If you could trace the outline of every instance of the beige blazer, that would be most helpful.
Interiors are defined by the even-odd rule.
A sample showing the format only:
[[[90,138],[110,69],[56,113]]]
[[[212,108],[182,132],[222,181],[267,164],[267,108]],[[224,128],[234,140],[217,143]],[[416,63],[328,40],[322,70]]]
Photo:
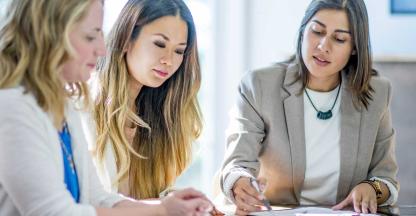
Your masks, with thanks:
[[[300,194],[304,182],[306,161],[305,156],[304,109],[301,81],[296,80],[298,69],[297,65],[280,63],[270,67],[254,71],[246,75],[240,83],[235,109],[231,111],[231,121],[227,134],[227,150],[221,174],[221,187],[224,191],[224,179],[232,172],[246,172],[250,175],[266,178],[269,182],[265,194],[273,204],[299,204]],[[343,80],[341,90],[341,108],[340,169],[339,183],[337,194],[337,202],[341,202],[360,181],[374,177],[382,178],[392,183],[395,187],[399,187],[396,176],[398,167],[395,156],[395,133],[392,127],[390,112],[391,88],[390,82],[379,76],[372,76],[371,85],[374,89],[373,99],[367,109],[358,110],[354,107],[351,93],[348,89],[347,82],[347,75],[343,72]]]

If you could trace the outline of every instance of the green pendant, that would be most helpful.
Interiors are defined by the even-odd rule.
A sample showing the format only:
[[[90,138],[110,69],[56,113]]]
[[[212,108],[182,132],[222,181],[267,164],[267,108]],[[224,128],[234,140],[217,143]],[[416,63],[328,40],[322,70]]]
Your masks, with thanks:
[[[325,112],[319,111],[318,110],[317,117],[317,118],[322,120],[326,120],[332,117],[332,112],[333,111],[329,110]]]

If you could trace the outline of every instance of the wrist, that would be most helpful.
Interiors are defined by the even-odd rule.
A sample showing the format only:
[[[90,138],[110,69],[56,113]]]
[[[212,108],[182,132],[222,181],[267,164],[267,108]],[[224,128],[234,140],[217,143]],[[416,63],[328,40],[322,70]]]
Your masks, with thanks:
[[[234,193],[233,190],[237,181],[241,178],[244,177],[251,178],[255,178],[253,177],[249,173],[239,170],[231,172],[225,177],[223,185],[223,190],[225,195],[229,200],[230,201],[235,203]]]
[[[371,186],[374,190],[376,194],[377,200],[381,199],[383,196],[383,194],[381,188],[380,182],[377,180],[363,180],[365,181],[361,181],[360,184],[363,183],[365,183]]]

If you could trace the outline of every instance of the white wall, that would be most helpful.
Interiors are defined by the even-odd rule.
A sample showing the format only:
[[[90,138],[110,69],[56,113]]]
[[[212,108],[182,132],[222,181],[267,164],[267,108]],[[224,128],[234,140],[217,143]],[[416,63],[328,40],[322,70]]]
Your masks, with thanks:
[[[111,29],[111,28],[119,15],[120,12],[124,6],[127,1],[128,0],[106,0],[104,6],[104,11],[105,11],[104,15],[103,30],[105,34],[108,34]]]
[[[294,1],[278,0],[258,0],[254,1],[250,1],[250,21],[248,27],[250,30],[249,46],[247,52],[250,53],[249,64],[249,68],[256,68],[264,66],[274,62],[283,60],[294,53],[295,42],[296,38],[296,32],[300,24],[301,19],[310,0],[298,0]],[[390,0],[365,0],[369,14],[371,43],[375,60],[379,60],[388,61],[392,60],[405,61],[416,61],[416,15],[390,15]]]
[[[6,10],[8,7],[9,2],[10,4],[10,0],[0,0],[0,24],[1,26],[4,20],[3,16],[5,16]]]
[[[237,87],[242,75],[249,67],[248,61],[249,57],[247,46],[249,38],[247,26],[248,19],[247,12],[247,8],[249,0],[215,0],[212,6],[214,28],[212,33],[214,45],[212,52],[212,61],[213,65],[210,71],[203,71],[204,76],[203,81],[208,86],[207,90],[211,92],[210,104],[211,108],[208,113],[211,115],[204,117],[208,127],[213,129],[209,135],[212,141],[207,143],[208,147],[205,155],[203,155],[204,185],[212,185],[214,174],[220,167],[226,147],[225,138],[225,131],[228,125],[228,112],[233,103],[235,97],[237,93]],[[211,77],[211,80],[205,80],[205,77]],[[208,194],[211,195],[209,189]]]
[[[394,60],[403,61],[416,61],[416,14],[410,15],[394,15],[390,14],[390,0],[366,0],[369,16],[371,40],[375,60],[388,61]]]
[[[294,1],[280,0],[258,0],[254,1],[250,1],[250,22],[248,28],[250,28],[249,51],[250,56],[249,58],[250,68],[256,68],[268,65],[274,62],[284,60],[294,53],[296,41],[297,31],[306,8],[310,1],[311,0],[298,0]]]

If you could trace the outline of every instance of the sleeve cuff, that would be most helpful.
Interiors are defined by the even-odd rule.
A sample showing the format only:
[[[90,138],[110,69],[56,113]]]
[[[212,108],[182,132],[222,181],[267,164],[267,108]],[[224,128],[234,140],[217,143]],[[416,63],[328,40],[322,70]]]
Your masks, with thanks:
[[[387,206],[392,205],[396,203],[398,198],[398,191],[396,187],[390,182],[387,180],[377,177],[373,177],[369,179],[372,180],[377,180],[382,182],[386,184],[390,192],[390,195],[388,199],[383,203],[378,206]]]
[[[236,170],[231,172],[225,177],[223,187],[223,191],[227,199],[232,202],[235,203],[235,200],[234,195],[232,190],[235,182],[241,177],[255,178],[255,177],[246,171],[240,170]]]

